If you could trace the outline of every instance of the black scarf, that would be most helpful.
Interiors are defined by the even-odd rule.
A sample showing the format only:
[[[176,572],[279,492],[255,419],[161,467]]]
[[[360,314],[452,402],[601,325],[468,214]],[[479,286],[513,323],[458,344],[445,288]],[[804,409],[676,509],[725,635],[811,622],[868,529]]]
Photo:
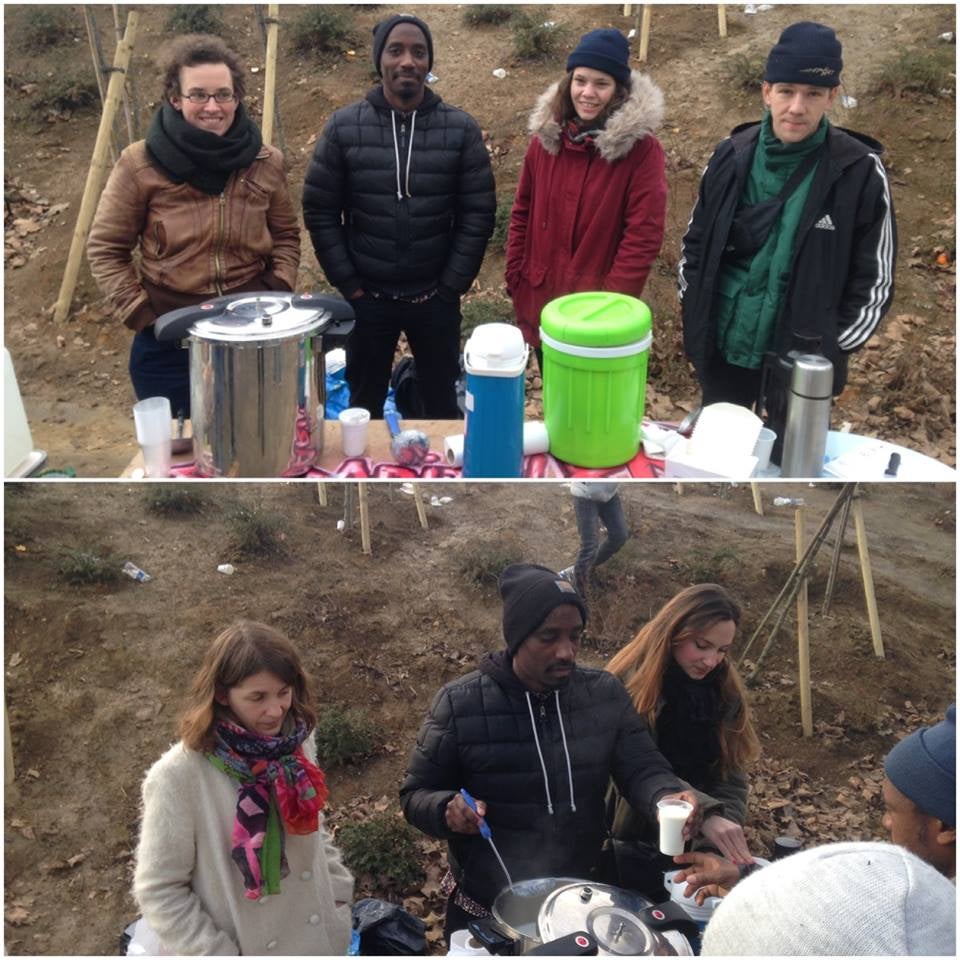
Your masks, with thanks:
[[[664,704],[656,721],[656,729],[658,748],[671,764],[677,775],[701,790],[707,790],[716,777],[720,755],[719,733],[721,720],[721,710],[719,692],[719,667],[700,680],[690,678],[675,661],[671,658],[663,679],[662,694]]]
[[[242,103],[238,103],[234,121],[227,133],[220,135],[192,126],[168,101],[154,114],[146,139],[146,147],[151,158],[174,183],[186,182],[205,193],[215,195],[222,193],[231,174],[235,171],[249,167],[262,147],[262,134],[246,113]]]

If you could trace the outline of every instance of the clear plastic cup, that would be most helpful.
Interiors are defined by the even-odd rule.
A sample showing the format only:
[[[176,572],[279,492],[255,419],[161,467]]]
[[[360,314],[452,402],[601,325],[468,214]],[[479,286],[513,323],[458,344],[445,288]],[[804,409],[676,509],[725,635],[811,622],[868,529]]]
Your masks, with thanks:
[[[166,477],[170,476],[171,458],[171,436],[172,420],[170,403],[168,397],[151,397],[137,402],[134,406],[133,410],[137,439],[142,449],[146,475],[150,477]]]
[[[761,429],[752,454],[759,459],[755,471],[755,475],[761,475],[768,469],[772,450],[777,437],[776,432],[766,427]]]
[[[668,856],[675,856],[684,852],[684,842],[683,831],[685,823],[693,810],[693,806],[689,802],[676,798],[664,798],[657,802],[659,825],[659,848],[661,853]]]
[[[367,446],[368,429],[371,417],[369,411],[363,408],[354,407],[346,409],[340,412],[339,419],[341,426],[341,443],[343,454],[348,457],[357,457],[363,454]]]

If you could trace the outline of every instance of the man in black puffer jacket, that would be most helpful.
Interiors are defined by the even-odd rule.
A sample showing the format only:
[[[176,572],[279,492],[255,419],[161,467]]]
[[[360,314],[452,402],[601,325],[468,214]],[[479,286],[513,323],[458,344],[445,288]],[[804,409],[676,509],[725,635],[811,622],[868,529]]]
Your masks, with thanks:
[[[503,572],[500,583],[506,651],[484,656],[479,669],[445,685],[437,694],[418,736],[400,792],[405,818],[428,835],[447,840],[450,871],[441,888],[448,895],[445,937],[485,914],[508,881],[489,843],[478,835],[479,816],[485,818],[512,882],[537,877],[590,877],[597,865],[605,836],[604,797],[611,776],[633,805],[656,819],[656,802],[666,796],[681,796],[695,805],[685,833],[696,834],[700,816],[696,799],[674,775],[668,762],[657,750],[621,681],[603,670],[580,668],[574,663],[588,610],[573,586],[548,569],[530,564],[512,564]],[[478,814],[468,807],[459,789],[464,788],[477,800]]]
[[[327,278],[354,307],[357,323],[346,344],[346,375],[353,405],[368,408],[374,417],[381,417],[399,332],[405,332],[415,359],[426,418],[449,419],[460,417],[455,392],[460,350],[460,299],[478,274],[494,223],[496,197],[489,157],[478,125],[467,113],[447,104],[424,85],[433,62],[432,36],[426,24],[415,16],[397,14],[374,27],[374,64],[383,81],[363,99],[334,112],[318,141],[306,174],[303,198],[304,219],[318,260]]]

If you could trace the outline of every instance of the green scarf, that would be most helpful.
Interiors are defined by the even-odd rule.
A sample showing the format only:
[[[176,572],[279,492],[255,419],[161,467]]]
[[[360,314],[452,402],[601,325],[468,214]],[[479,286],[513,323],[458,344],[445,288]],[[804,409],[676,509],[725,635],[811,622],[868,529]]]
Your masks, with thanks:
[[[773,348],[777,318],[788,283],[796,231],[816,170],[816,165],[785,202],[781,215],[764,245],[748,263],[730,262],[724,264],[720,273],[715,313],[717,320],[717,347],[727,363],[755,370],[761,366],[764,353]],[[751,205],[776,197],[797,167],[811,152],[820,149],[827,135],[828,120],[824,117],[815,133],[800,143],[782,143],[773,132],[768,110],[763,118],[753,159],[741,201],[741,205]]]

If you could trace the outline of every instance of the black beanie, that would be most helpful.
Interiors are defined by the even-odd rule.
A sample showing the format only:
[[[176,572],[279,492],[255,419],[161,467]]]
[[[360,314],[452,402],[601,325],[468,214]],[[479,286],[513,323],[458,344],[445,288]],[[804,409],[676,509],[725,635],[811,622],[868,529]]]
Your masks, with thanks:
[[[388,37],[391,32],[398,24],[409,23],[419,28],[423,33],[426,40],[428,56],[428,70],[432,69],[434,56],[432,35],[429,28],[424,21],[413,15],[407,14],[398,14],[390,17],[376,24],[373,29],[373,58],[374,66],[378,76],[382,76],[381,65],[382,54]]]
[[[787,27],[781,34],[778,42],[772,49],[768,57],[763,80],[769,83],[780,83],[803,84],[821,87],[835,87],[839,85],[842,68],[842,47],[833,30],[825,25],[811,22],[799,22]]]
[[[589,32],[582,37],[577,46],[568,58],[566,68],[568,72],[579,66],[595,69],[610,75],[623,84],[627,84],[630,78],[629,53],[629,43],[620,31],[612,28],[601,28]]]
[[[513,656],[525,639],[538,628],[556,606],[570,604],[578,607],[584,624],[587,620],[587,608],[582,598],[572,585],[553,571],[542,566],[526,563],[517,563],[507,567],[501,574],[499,588],[503,603],[502,624],[503,633],[509,654]]]

